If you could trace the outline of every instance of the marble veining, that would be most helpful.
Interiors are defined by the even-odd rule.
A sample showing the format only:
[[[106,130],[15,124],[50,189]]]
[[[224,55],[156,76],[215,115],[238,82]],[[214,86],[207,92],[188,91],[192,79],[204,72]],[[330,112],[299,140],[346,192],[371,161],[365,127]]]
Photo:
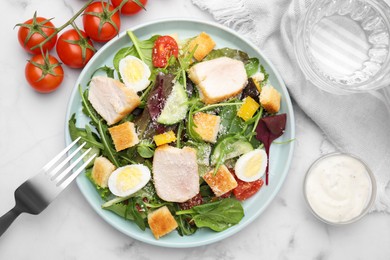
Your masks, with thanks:
[[[296,119],[296,130],[295,151],[288,176],[280,191],[266,210],[248,226],[234,235],[222,241],[197,248],[165,248],[153,246],[133,239],[121,233],[109,225],[96,214],[83,197],[74,182],[66,191],[43,212],[39,216],[21,215],[4,235],[0,239],[0,259],[21,260],[29,259],[33,260],[60,259],[72,260],[95,259],[126,260],[172,259],[185,260],[235,260],[249,259],[286,260],[355,260],[390,260],[390,214],[374,213],[370,214],[357,223],[343,227],[329,226],[318,221],[310,212],[306,206],[303,198],[302,185],[304,175],[311,163],[322,154],[336,150],[311,120],[293,103]],[[80,71],[64,67],[66,77],[61,87],[55,92],[48,95],[42,95],[35,92],[28,86],[23,76],[26,60],[32,57],[23,52],[17,41],[17,29],[13,29],[14,25],[31,18],[35,10],[42,16],[54,17],[53,22],[58,26],[66,22],[87,1],[75,0],[1,0],[0,7],[3,12],[3,21],[0,26],[4,36],[1,43],[0,62],[1,89],[0,102],[0,215],[4,214],[14,205],[13,192],[22,182],[35,173],[55,154],[64,147],[65,112],[70,95]],[[170,17],[185,17],[211,21],[212,17],[192,4],[190,0],[149,0],[147,11],[131,17],[123,17],[121,31],[144,22]],[[81,20],[77,19],[77,24],[81,24]]]

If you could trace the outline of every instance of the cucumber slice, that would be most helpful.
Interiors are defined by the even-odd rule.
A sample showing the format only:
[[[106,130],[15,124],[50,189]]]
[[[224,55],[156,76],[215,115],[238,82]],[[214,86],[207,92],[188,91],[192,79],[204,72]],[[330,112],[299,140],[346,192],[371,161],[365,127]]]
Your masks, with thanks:
[[[179,122],[185,118],[187,113],[188,107],[188,103],[187,105],[188,99],[187,94],[184,88],[180,83],[181,82],[176,81],[171,93],[168,97],[166,101],[165,105],[160,115],[157,120],[157,122],[163,124],[167,125],[171,125]]]
[[[96,154],[96,157],[95,158],[100,155],[100,149],[95,147],[92,147],[89,153],[83,158],[83,162],[86,162],[89,158],[93,156],[93,154]],[[95,160],[94,158],[86,167],[87,168],[91,167],[92,166],[93,166]],[[83,153],[87,150],[86,148],[82,148],[81,151]]]
[[[236,136],[232,136],[228,135],[220,140],[215,146],[211,156],[211,165],[215,165],[220,157],[223,156],[223,161],[234,158],[248,152],[253,150],[251,143],[245,140],[237,138]]]

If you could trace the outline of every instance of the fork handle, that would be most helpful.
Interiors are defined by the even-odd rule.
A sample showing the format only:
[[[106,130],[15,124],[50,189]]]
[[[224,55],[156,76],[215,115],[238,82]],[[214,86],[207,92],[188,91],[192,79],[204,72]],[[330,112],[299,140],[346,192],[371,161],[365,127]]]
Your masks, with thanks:
[[[12,223],[21,213],[21,211],[17,210],[15,206],[14,208],[9,211],[0,218],[0,236],[4,235],[3,234],[9,227]]]

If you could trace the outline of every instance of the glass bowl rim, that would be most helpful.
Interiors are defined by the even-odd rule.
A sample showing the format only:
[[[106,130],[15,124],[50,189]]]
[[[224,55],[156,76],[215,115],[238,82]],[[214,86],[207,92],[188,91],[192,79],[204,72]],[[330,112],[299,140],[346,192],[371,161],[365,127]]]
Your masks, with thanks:
[[[313,65],[305,48],[304,40],[309,36],[305,33],[308,22],[314,11],[318,6],[317,5],[324,2],[323,0],[314,0],[307,9],[302,17],[298,20],[297,35],[293,41],[293,47],[295,56],[297,60],[298,64],[306,78],[312,82],[315,85],[323,90],[336,94],[365,93],[365,92],[375,90],[387,86],[387,84],[382,84],[378,83],[389,73],[390,67],[390,42],[387,48],[388,50],[387,56],[380,69],[373,77],[363,82],[346,87],[345,85],[338,83],[331,83],[322,75],[313,69]],[[383,0],[359,0],[366,2],[375,7],[376,10],[384,20],[385,27],[390,35],[390,4]],[[384,14],[387,11],[389,15]]]
[[[306,204],[312,214],[318,219],[327,224],[335,226],[340,226],[353,223],[359,220],[364,217],[373,206],[376,199],[377,187],[375,176],[371,170],[368,166],[362,159],[357,156],[350,153],[344,152],[331,152],[333,153],[328,153],[321,156],[314,161],[310,166],[306,172],[303,183],[303,193]],[[323,160],[335,156],[346,156],[354,159],[360,162],[366,169],[370,179],[371,187],[371,192],[370,197],[365,207],[360,214],[353,218],[347,221],[339,222],[333,222],[326,219],[317,214],[310,204],[307,197],[307,189],[306,191],[307,181],[308,177],[315,166]]]

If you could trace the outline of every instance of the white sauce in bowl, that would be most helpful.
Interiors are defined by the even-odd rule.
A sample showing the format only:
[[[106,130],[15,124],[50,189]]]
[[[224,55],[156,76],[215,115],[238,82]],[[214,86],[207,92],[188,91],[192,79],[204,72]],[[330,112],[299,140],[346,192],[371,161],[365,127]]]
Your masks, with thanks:
[[[372,201],[374,180],[366,165],[356,158],[345,154],[332,154],[322,158],[314,163],[307,174],[305,181],[305,193],[307,201],[311,208],[318,217],[326,222],[334,223],[338,224],[351,222],[361,216],[366,212]]]

